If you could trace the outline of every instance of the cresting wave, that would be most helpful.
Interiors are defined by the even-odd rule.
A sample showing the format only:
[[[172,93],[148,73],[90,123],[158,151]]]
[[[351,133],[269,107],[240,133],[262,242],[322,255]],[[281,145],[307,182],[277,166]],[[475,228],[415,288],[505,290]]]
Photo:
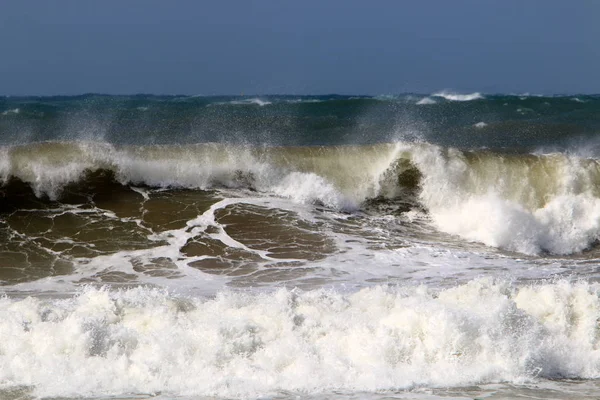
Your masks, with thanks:
[[[241,188],[288,197],[301,202],[318,202],[337,209],[354,210],[366,199],[380,195],[384,191],[379,180],[396,160],[400,148],[395,145],[372,146],[304,147],[264,147],[218,144],[201,144],[185,146],[128,146],[116,147],[106,143],[74,142],[50,142],[23,146],[5,147],[1,151],[0,177],[5,184],[17,179],[29,185],[38,197],[48,196],[51,200],[59,199],[65,187],[83,179],[91,172],[103,170],[108,171],[122,184],[144,185],[161,188],[187,188],[194,189]]]
[[[599,288],[597,284],[558,282],[516,288],[506,282],[480,279],[450,289],[434,290],[424,286],[401,288],[373,287],[349,295],[322,289],[308,292],[281,290],[262,294],[222,292],[212,299],[178,298],[160,290],[143,288],[116,291],[88,288],[72,299],[0,299],[0,381],[4,390],[16,387],[29,387],[33,395],[78,397],[161,393],[165,395],[242,397],[271,395],[284,391],[311,393],[345,390],[367,391],[408,389],[418,387],[451,387],[500,382],[518,383],[533,382],[541,378],[600,378],[600,358],[597,319],[600,312]]]
[[[580,252],[594,245],[600,238],[600,166],[597,160],[559,154],[538,155],[526,154],[505,154],[482,151],[465,151],[423,143],[400,143],[360,146],[267,147],[215,144],[201,144],[186,146],[115,146],[104,143],[76,142],[50,142],[2,148],[0,166],[4,199],[12,197],[11,184],[16,180],[26,183],[38,197],[48,196],[52,200],[60,199],[65,188],[83,181],[94,172],[103,171],[122,184],[145,185],[153,187],[206,189],[233,188],[248,189],[268,195],[283,196],[302,203],[318,203],[342,211],[357,211],[374,200],[413,202],[415,212],[426,211],[430,221],[438,230],[504,249],[531,254],[546,252],[557,254]]]
[[[484,97],[478,92],[473,93],[469,94],[462,94],[454,93],[447,91],[443,91],[432,94],[433,97],[440,97],[452,101],[469,101],[483,99]]]

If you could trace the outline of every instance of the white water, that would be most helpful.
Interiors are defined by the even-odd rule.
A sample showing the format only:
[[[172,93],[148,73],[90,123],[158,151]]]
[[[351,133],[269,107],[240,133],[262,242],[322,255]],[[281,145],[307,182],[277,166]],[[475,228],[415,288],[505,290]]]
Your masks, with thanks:
[[[9,109],[2,112],[1,115],[5,116],[7,115],[14,114],[18,114],[20,113],[20,109],[18,108],[14,108],[16,109]]]
[[[497,158],[482,159],[476,164],[470,164],[461,152],[455,151],[443,154],[442,149],[432,146],[426,146],[413,152],[412,160],[424,175],[420,199],[427,208],[436,227],[442,231],[458,235],[468,240],[481,242],[487,245],[529,254],[536,254],[545,251],[556,254],[569,254],[582,251],[600,238],[600,199],[597,195],[596,187],[599,174],[597,162],[559,155],[542,156],[525,168],[520,164]]]
[[[272,104],[271,102],[264,100],[259,99],[261,98],[251,98],[246,100],[232,101],[225,104],[228,104],[239,105],[254,104],[262,107],[263,106]]]
[[[412,388],[420,386],[442,387],[501,382],[523,383],[542,378],[596,378],[600,376],[600,352],[598,346],[597,320],[600,310],[597,284],[559,282],[523,287],[482,279],[449,289],[435,290],[424,286],[399,288],[376,287],[346,294],[324,290],[305,292],[282,290],[266,293],[219,293],[215,299],[178,298],[159,290],[139,288],[122,291],[111,291],[88,288],[73,299],[0,299],[0,387],[30,386],[38,396],[103,396],[161,392],[167,395],[213,395],[231,397],[263,396],[282,391],[309,393],[337,390],[368,391]]]
[[[436,97],[441,97],[447,100],[454,101],[469,101],[476,100],[484,98],[481,93],[477,92],[469,94],[460,94],[447,91],[443,91],[432,94],[431,96]]]
[[[431,97],[426,97],[424,98],[423,98],[416,103],[418,105],[427,105],[436,104],[436,101],[430,98]]]

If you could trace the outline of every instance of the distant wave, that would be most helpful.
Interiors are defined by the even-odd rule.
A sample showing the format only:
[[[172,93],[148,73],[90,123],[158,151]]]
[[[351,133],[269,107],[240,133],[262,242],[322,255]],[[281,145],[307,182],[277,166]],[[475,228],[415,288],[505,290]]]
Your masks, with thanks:
[[[429,97],[426,97],[420,100],[415,104],[419,105],[427,105],[436,104],[437,102]]]
[[[246,99],[240,100],[238,99],[230,101],[225,102],[221,102],[211,103],[207,105],[208,107],[212,106],[227,105],[253,105],[264,106],[272,104],[272,102],[271,101],[263,100],[259,98],[248,98],[250,99]]]
[[[392,101],[397,100],[402,96],[386,94],[384,95],[379,95],[374,97],[374,99],[382,101]],[[361,97],[357,97],[358,100]],[[409,95],[408,97],[410,97]]]
[[[524,115],[528,113],[532,113],[535,111],[529,108],[518,108],[516,111],[521,114]]]
[[[20,109],[18,108],[14,108],[16,109],[10,109],[3,112],[2,111],[2,115],[7,116],[5,115],[14,114],[18,114],[20,113]]]
[[[446,91],[443,91],[432,94],[432,96],[437,97],[441,97],[447,100],[454,101],[469,101],[476,100],[485,98],[480,94],[482,93],[477,92],[469,94],[459,94]]]
[[[480,121],[482,122],[479,122],[473,125],[474,127],[479,128],[483,128],[487,126],[488,124],[484,123],[486,122]]]
[[[227,104],[242,105],[253,104],[261,106],[269,105],[273,103],[272,102],[264,100],[262,100],[258,98],[250,98],[252,99],[242,100],[232,101]]]
[[[303,99],[299,98],[301,99],[295,99],[287,100],[286,102],[291,104],[306,103],[320,103],[324,101],[325,100],[315,99]]]

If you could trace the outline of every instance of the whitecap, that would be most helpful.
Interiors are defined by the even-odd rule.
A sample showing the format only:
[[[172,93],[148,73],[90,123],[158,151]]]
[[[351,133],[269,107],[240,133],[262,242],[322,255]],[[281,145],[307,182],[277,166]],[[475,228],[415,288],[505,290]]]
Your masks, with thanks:
[[[272,104],[273,103],[259,98],[249,98],[251,99],[243,100],[238,100],[229,102],[229,104],[237,105],[241,105],[254,104],[259,106],[263,106]]]
[[[518,108],[516,111],[521,114],[524,115],[528,113],[533,113],[534,111],[533,109],[529,108]]]
[[[468,94],[462,94],[454,93],[446,91],[443,91],[432,94],[432,96],[437,97],[441,97],[447,100],[454,101],[469,101],[476,100],[484,98],[481,93],[477,92],[472,93]]]
[[[559,155],[540,156],[524,169],[521,163],[509,158],[485,157],[472,162],[466,159],[461,151],[452,149],[447,152],[433,146],[420,148],[412,154],[412,161],[424,175],[420,200],[427,207],[435,227],[444,232],[457,235],[465,239],[508,250],[529,254],[538,254],[545,252],[564,255],[581,252],[600,239],[600,199],[594,195],[594,187],[590,182],[595,182],[600,172],[593,161]],[[541,167],[545,171],[544,182],[534,173]]]
[[[315,99],[292,99],[290,100],[286,100],[286,102],[291,104],[308,103],[318,103],[323,102],[323,100]]]
[[[229,101],[223,102],[218,102],[207,104],[206,107],[220,106],[225,105],[253,105],[264,106],[272,104],[272,102],[264,100],[257,98],[248,98],[250,99],[236,100]]]
[[[423,98],[416,103],[418,105],[427,105],[436,104],[436,101],[430,98],[431,97],[426,97],[424,98]]]
[[[4,116],[11,114],[18,114],[20,113],[20,109],[18,108],[14,108],[16,109],[10,109],[3,112],[2,113],[3,117]]]

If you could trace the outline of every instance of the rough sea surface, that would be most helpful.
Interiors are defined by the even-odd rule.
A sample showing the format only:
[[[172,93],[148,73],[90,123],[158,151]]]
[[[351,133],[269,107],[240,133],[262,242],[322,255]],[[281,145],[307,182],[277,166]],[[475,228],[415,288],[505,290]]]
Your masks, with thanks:
[[[600,398],[600,96],[561,96],[461,94],[442,92],[429,95],[368,96],[249,96],[225,97],[151,96],[1,97],[0,107],[0,399],[56,399],[415,399]]]

